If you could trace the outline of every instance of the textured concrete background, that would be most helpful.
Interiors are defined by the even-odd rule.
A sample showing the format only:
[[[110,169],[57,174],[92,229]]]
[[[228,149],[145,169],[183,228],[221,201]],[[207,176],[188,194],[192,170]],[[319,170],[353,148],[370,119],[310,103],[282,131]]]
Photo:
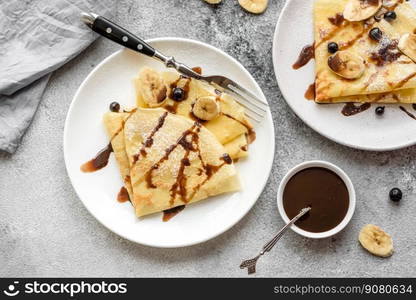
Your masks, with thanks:
[[[416,173],[415,162],[416,148],[412,147],[398,151],[379,153],[358,151],[333,143],[314,132],[292,113],[281,96],[273,73],[271,51],[274,28],[284,0],[271,0],[267,12],[259,17],[241,11],[236,0],[223,0],[223,4],[215,8],[199,0],[151,1],[123,0],[118,3],[117,22],[146,38],[173,36],[191,38],[206,42],[226,51],[240,61],[255,77],[271,104],[276,130],[276,152],[273,170],[266,188],[255,206],[246,217],[228,232],[208,242],[192,247],[177,249],[158,249],[141,246],[122,239],[101,226],[86,210],[76,195],[68,179],[63,161],[62,138],[65,117],[71,100],[80,83],[101,60],[120,47],[108,41],[99,40],[77,58],[53,74],[38,112],[17,153],[13,155],[0,154],[0,276],[241,276],[247,275],[237,267],[242,259],[253,256],[283,223],[277,212],[275,202],[276,186],[289,168],[305,160],[322,159],[336,163],[348,173],[355,185],[357,194],[357,210],[350,225],[336,237],[322,240],[311,240],[303,238],[291,231],[259,263],[257,276],[285,277],[290,276],[416,276],[416,203],[414,186]],[[359,246],[357,236],[360,228],[367,223],[378,224],[393,236],[396,252],[391,258],[383,259],[370,255]],[[404,199],[397,205],[388,200],[388,190],[397,185],[403,190]]]

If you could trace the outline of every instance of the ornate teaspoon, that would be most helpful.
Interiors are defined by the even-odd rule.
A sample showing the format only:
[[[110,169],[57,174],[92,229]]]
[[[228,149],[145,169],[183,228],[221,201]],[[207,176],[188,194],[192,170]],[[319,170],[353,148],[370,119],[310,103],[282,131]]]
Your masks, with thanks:
[[[290,222],[283,227],[269,242],[264,245],[261,252],[255,257],[251,259],[245,260],[241,263],[240,268],[242,269],[247,268],[248,270],[248,274],[252,274],[256,272],[256,264],[258,259],[265,253],[270,251],[287,230],[293,224],[300,218],[309,211],[312,209],[308,206],[307,208],[303,208],[294,218],[290,220]]]

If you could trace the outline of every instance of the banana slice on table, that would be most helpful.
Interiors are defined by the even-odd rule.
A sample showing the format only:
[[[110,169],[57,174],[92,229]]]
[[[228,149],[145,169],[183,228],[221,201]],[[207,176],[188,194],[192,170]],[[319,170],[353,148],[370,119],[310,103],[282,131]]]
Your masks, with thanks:
[[[137,80],[137,84],[138,92],[141,93],[144,102],[150,107],[156,107],[160,106],[164,103],[167,98],[167,89],[166,85],[161,77],[158,72],[150,68],[143,68],[140,72]]]
[[[365,20],[375,15],[382,6],[382,0],[350,0],[346,5],[344,9],[343,16],[346,20],[354,22],[355,21],[360,21]]]
[[[393,242],[391,236],[385,232],[377,226],[369,224],[362,228],[359,234],[359,241],[362,246],[371,253],[377,256],[384,257],[390,257],[393,253]]]
[[[203,0],[206,2],[210,4],[218,4],[223,0]]]
[[[362,76],[364,72],[365,68],[364,59],[360,56],[352,52],[348,51],[339,51],[332,55],[328,59],[328,65],[331,70],[338,75],[344,78],[351,79],[356,79]]]
[[[240,5],[240,6],[250,13],[259,14],[263,13],[266,9],[268,5],[268,0],[240,0],[238,1]]]
[[[399,41],[398,46],[399,50],[408,57],[415,62],[416,62],[416,34],[408,33],[403,35],[402,35]]]
[[[218,116],[220,112],[220,108],[219,104],[216,100],[216,96],[205,96],[203,97],[197,98],[194,103],[192,109],[193,114],[198,118],[202,120],[208,121],[213,119]]]

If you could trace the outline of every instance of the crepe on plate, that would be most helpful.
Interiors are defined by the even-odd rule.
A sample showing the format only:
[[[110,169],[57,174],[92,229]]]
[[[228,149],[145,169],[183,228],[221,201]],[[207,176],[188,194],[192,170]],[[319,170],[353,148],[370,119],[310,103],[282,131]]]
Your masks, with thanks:
[[[315,27],[314,31],[315,41],[316,78],[315,87],[315,102],[359,102],[412,103],[416,102],[416,65],[413,60],[399,50],[397,46],[401,37],[407,33],[412,33],[416,25],[416,14],[409,4],[401,0],[389,1],[384,1],[382,7],[378,10],[377,15],[361,21],[346,21],[342,15],[346,7],[353,0],[316,0],[314,7]],[[346,78],[334,72],[328,59],[332,54],[328,52],[327,46],[328,42],[336,42],[339,46],[339,52],[348,54],[354,57],[358,57],[363,60],[363,67],[362,74],[355,78]],[[382,38],[377,41],[369,37],[369,31],[376,27],[382,31]],[[390,10],[394,10],[397,16],[395,20],[387,21],[383,18],[383,14]],[[379,1],[362,0],[375,3]]]
[[[210,131],[216,136],[220,143],[224,145],[226,152],[230,155],[232,159],[238,159],[248,156],[248,145],[256,139],[252,125],[246,117],[244,108],[240,105],[229,95],[202,81],[184,77],[175,72],[159,72],[150,68],[143,68],[135,80],[137,95],[137,106],[147,108],[153,105],[154,95],[148,93],[149,86],[158,86],[156,90],[160,92],[165,96],[161,102],[156,105],[165,109],[174,114],[180,115],[191,120],[196,120],[194,113],[192,113],[195,108],[195,102],[200,99],[206,97],[215,99],[219,108],[219,113],[213,118],[209,120],[198,120]],[[180,87],[184,92],[183,98],[180,101],[174,100],[173,92],[176,87]]]
[[[224,148],[212,133],[199,123],[168,112],[162,108],[146,109],[139,108],[131,113],[107,113],[104,118],[109,136],[113,136],[117,126],[124,124],[123,130],[118,133],[119,139],[113,138],[112,143],[122,175],[131,174],[126,185],[137,216],[142,216],[201,200],[211,196],[238,190],[240,186],[238,175],[231,159]]]

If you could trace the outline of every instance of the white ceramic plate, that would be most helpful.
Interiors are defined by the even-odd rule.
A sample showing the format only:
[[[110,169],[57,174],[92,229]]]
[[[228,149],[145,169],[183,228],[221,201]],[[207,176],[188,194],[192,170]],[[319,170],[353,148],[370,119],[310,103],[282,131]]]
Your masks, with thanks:
[[[121,50],[108,57],[95,68],[82,83],[74,97],[67,116],[64,133],[64,156],[68,173],[75,190],[86,207],[104,226],[123,237],[141,244],[158,247],[178,247],[196,244],[207,240],[219,235],[234,225],[247,213],[257,200],[265,185],[271,169],[274,153],[274,129],[270,111],[266,116],[262,124],[256,128],[257,139],[250,147],[250,155],[248,159],[239,161],[236,165],[239,172],[243,187],[240,192],[218,196],[190,205],[184,210],[168,222],[163,222],[161,213],[140,219],[136,218],[130,203],[118,203],[116,199],[117,193],[123,184],[113,155],[111,155],[108,166],[94,173],[82,173],[79,166],[90,159],[109,142],[102,121],[102,115],[108,111],[109,102],[117,101],[124,107],[135,106],[135,93],[132,80],[137,75],[140,68],[146,65],[164,71],[164,66],[157,61],[129,50]],[[162,38],[149,41],[156,49],[192,66],[200,66],[205,74],[222,74],[235,80],[251,90],[266,102],[263,93],[251,75],[234,59],[218,49],[200,42],[175,38]]]
[[[273,60],[275,73],[282,93],[288,104],[297,115],[310,127],[322,135],[338,143],[358,149],[380,151],[396,149],[416,144],[416,121],[408,116],[395,105],[386,105],[384,116],[378,117],[374,112],[376,105],[365,111],[354,116],[346,117],[341,114],[342,104],[319,105],[305,99],[304,94],[310,84],[314,82],[314,61],[297,70],[292,69],[292,65],[296,60],[302,47],[313,43],[313,1],[297,0],[288,0],[282,11],[276,27],[273,43]],[[404,105],[410,112],[414,111],[410,105]]]

